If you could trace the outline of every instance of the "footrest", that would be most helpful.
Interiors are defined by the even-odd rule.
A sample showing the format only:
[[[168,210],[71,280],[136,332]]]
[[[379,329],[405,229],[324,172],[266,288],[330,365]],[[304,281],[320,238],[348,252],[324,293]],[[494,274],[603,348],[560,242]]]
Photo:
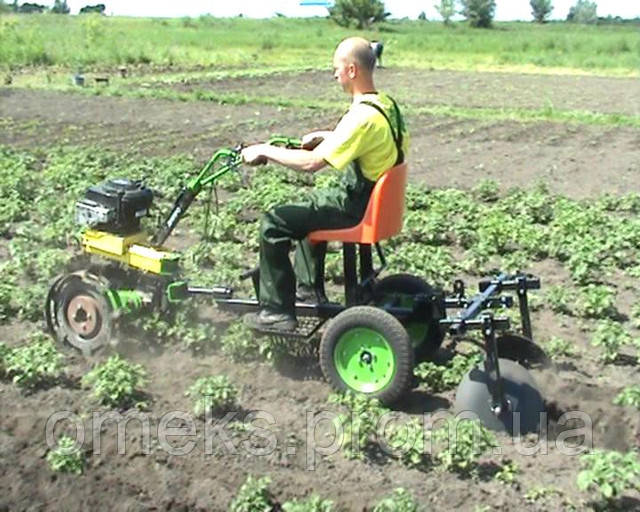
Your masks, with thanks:
[[[293,339],[307,340],[311,338],[326,321],[326,320],[313,317],[302,317],[298,319],[298,325],[295,330],[287,331],[275,329],[252,329],[261,335],[269,335],[283,337]]]

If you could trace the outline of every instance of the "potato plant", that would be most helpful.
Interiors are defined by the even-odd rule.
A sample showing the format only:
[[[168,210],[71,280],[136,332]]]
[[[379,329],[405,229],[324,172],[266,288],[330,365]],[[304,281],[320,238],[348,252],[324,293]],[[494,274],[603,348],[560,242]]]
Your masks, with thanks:
[[[636,452],[629,452],[625,454],[614,451],[607,451],[597,450],[581,456],[580,463],[583,470],[578,474],[577,483],[580,490],[584,491],[591,490],[595,491],[601,501],[605,504],[631,490],[640,490],[640,461]]]
[[[444,365],[437,364],[430,361],[426,361],[421,363],[414,368],[414,375],[427,384],[431,392],[437,393],[449,390],[455,388],[460,382],[466,373],[475,366],[482,361],[483,355],[476,352],[468,355],[462,354],[457,354],[449,361]]]
[[[229,505],[229,512],[268,512],[272,511],[276,502],[268,487],[272,480],[267,477],[256,478],[250,474],[240,488],[237,494]]]
[[[21,387],[32,390],[41,385],[61,377],[64,365],[64,357],[57,350],[51,340],[43,335],[36,335],[30,343],[11,349],[3,348],[0,352],[2,359],[5,373],[16,384]]]
[[[148,381],[146,370],[140,365],[126,361],[116,354],[103,363],[98,365],[83,377],[83,384],[92,388],[92,395],[101,403],[110,407],[118,407],[125,408],[133,405],[140,407],[146,405],[140,399],[142,392],[142,388]]]
[[[46,459],[51,469],[55,472],[78,474],[78,475],[83,473],[86,463],[85,453],[78,447],[76,447],[73,439],[64,435],[58,439],[57,446],[46,454]]]
[[[203,416],[209,411],[215,413],[223,412],[235,405],[238,395],[238,390],[226,375],[218,375],[198,378],[189,388],[185,394],[192,398],[194,414],[199,417]]]
[[[392,494],[384,498],[377,504],[373,507],[372,512],[418,512],[420,509],[418,504],[410,493],[405,488],[395,488]]]
[[[485,428],[479,421],[463,419],[462,420],[450,419],[442,426],[433,432],[433,438],[439,448],[436,452],[434,457],[444,470],[467,475],[474,474],[477,468],[479,458],[498,445],[494,434]]]
[[[376,446],[378,421],[385,414],[390,411],[381,406],[378,400],[351,393],[343,394],[333,394],[329,396],[329,402],[345,407],[348,411],[339,415],[336,420],[342,429],[342,439],[340,444],[341,450],[347,459],[364,459],[368,450]]]

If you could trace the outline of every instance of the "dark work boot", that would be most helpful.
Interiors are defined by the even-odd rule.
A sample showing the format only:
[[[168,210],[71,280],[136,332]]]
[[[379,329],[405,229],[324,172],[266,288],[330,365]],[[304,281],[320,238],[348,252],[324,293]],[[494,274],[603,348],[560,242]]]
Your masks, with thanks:
[[[297,327],[297,321],[294,315],[287,313],[282,313],[271,311],[267,309],[263,309],[258,313],[247,313],[243,318],[244,324],[250,328],[259,331],[294,331]]]

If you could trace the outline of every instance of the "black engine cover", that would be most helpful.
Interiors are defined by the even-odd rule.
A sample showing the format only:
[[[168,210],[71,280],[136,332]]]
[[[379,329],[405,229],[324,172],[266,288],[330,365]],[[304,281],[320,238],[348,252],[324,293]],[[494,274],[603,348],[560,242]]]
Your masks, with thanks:
[[[141,182],[122,178],[116,178],[91,187],[85,192],[85,199],[95,202],[111,211],[113,215],[109,216],[112,220],[105,224],[96,227],[123,234],[134,232],[140,229],[140,218],[147,216],[153,200],[153,192]]]

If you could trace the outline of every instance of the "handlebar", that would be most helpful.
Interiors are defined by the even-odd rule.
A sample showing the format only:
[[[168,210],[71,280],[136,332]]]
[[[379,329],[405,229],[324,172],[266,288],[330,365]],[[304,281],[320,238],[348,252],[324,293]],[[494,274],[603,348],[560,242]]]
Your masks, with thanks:
[[[229,172],[238,168],[242,162],[241,152],[244,145],[239,145],[234,148],[224,148],[217,150],[211,158],[197,175],[190,179],[180,192],[167,219],[152,239],[152,244],[159,246],[163,244],[170,235],[186,212],[195,198],[206,186],[215,182],[221,177]],[[300,139],[278,135],[269,138],[268,144],[282,146],[291,149],[299,149],[303,146]]]

